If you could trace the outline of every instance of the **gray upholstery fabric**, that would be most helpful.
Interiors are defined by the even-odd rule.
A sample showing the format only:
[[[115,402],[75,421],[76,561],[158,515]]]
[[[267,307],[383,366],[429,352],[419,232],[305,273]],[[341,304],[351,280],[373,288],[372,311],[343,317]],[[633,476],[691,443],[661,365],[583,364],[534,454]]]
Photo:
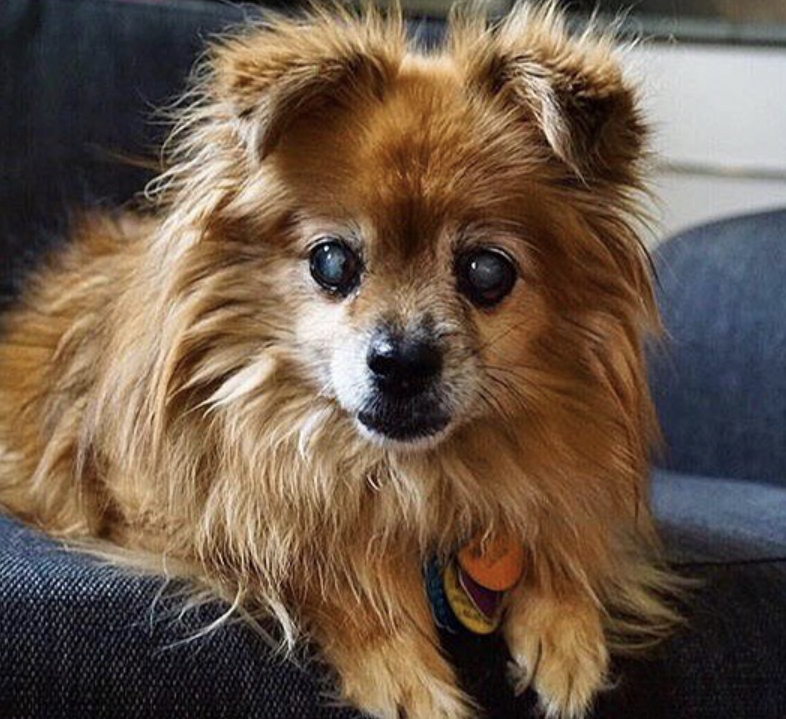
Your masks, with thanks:
[[[74,212],[89,206],[114,205],[130,200],[155,173],[138,165],[139,161],[157,165],[158,147],[165,137],[166,126],[155,113],[182,92],[187,74],[207,38],[255,11],[238,6],[191,1],[150,3],[131,0],[1,0],[0,5],[0,205],[0,236],[3,242],[0,272],[0,301],[15,294],[24,267],[35,263],[42,253],[59,241]]]
[[[162,580],[130,575],[70,550],[0,514],[0,716],[4,719],[71,719],[91,717],[214,719],[299,719],[316,715],[330,719],[343,719],[357,714],[346,709],[332,709],[321,695],[320,674],[275,658],[261,637],[235,621],[197,640],[195,634],[220,616],[224,608],[215,605],[181,615],[182,599],[175,585],[164,591]]]
[[[12,520],[0,517],[0,715],[6,719],[71,719],[75,717],[276,719],[354,717],[357,713],[332,706],[330,681],[323,669],[304,657],[299,666],[275,659],[260,636],[236,621],[202,638],[192,638],[224,610],[216,604],[180,615],[182,600],[175,585],[162,593],[162,579],[130,575],[73,552]],[[669,551],[682,574],[703,582],[685,606],[688,626],[642,659],[620,661],[615,665],[616,688],[600,697],[596,719],[782,719],[786,714],[786,535],[777,520],[786,489],[769,486],[761,498],[758,485],[655,472],[654,501]],[[483,638],[464,634],[442,637],[469,688],[483,701],[489,719],[521,719],[529,715],[533,696],[514,699],[504,681],[505,650],[499,637]],[[762,522],[757,497],[764,499],[774,523]],[[740,488],[751,490],[750,501],[740,502]]]
[[[655,473],[652,486],[652,499],[654,510],[660,518],[663,531],[668,539],[672,559],[679,563],[779,560],[786,560],[786,487],[753,481],[743,481],[682,474],[662,470]]]
[[[786,210],[731,219],[697,228],[664,245],[656,254],[661,304],[668,335],[664,349],[653,352],[653,388],[666,440],[665,465],[675,471],[786,483],[786,290]]]

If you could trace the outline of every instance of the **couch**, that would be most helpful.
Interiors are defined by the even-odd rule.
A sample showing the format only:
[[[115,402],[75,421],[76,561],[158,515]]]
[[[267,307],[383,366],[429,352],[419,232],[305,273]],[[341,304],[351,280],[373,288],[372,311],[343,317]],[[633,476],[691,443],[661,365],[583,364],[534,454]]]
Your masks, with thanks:
[[[722,221],[688,231],[663,243],[655,253],[659,300],[667,330],[666,341],[652,349],[651,383],[664,431],[664,449],[652,471],[653,502],[671,561],[684,573],[702,582],[686,605],[687,625],[645,658],[617,661],[614,686],[601,696],[593,716],[602,719],[782,719],[786,716],[786,291],[786,210]],[[64,547],[10,517],[0,516],[0,716],[5,719],[142,718],[334,719],[359,716],[332,701],[330,678],[305,650],[295,663],[273,656],[262,638],[239,621],[200,637],[196,633],[224,611],[217,603],[183,612],[177,586],[121,571]],[[152,110],[176,96],[205,38],[258,9],[189,0],[2,0],[0,14],[0,301],[12,302],[25,271],[61,240],[72,207],[126,203],[150,178],[150,169],[117,158],[150,157],[164,130]],[[445,635],[444,643],[464,682],[484,706],[490,719],[534,717],[532,696],[515,699],[504,681],[505,651],[499,637]],[[427,42],[440,28],[428,22],[419,28]]]

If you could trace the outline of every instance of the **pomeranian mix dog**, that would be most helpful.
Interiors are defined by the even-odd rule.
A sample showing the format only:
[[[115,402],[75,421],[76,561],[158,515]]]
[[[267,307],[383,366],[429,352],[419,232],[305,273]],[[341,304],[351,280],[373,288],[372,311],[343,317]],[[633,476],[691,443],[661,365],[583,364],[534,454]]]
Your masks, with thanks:
[[[298,18],[275,18],[217,42],[209,52],[169,145],[168,168],[156,185],[151,212],[89,218],[76,228],[71,243],[31,277],[20,301],[4,318],[0,355],[0,501],[9,511],[56,536],[109,542],[124,556],[179,572],[249,611],[277,618],[289,643],[307,635],[335,671],[343,698],[378,718],[455,719],[475,714],[439,647],[421,573],[429,557],[449,557],[473,538],[511,537],[525,549],[525,574],[507,597],[503,626],[518,691],[532,685],[549,717],[583,717],[606,679],[610,650],[659,637],[674,618],[662,596],[669,586],[646,502],[647,449],[656,433],[645,377],[642,343],[658,325],[646,254],[637,236],[645,128],[608,39],[589,32],[573,37],[552,3],[540,8],[521,6],[496,26],[470,14],[453,16],[443,46],[426,52],[411,45],[399,12],[312,10]]]

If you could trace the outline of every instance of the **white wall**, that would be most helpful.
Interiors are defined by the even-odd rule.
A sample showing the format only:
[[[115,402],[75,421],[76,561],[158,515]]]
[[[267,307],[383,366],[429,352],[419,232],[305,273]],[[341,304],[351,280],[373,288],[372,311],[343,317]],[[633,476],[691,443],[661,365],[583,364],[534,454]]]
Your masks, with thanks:
[[[786,208],[786,49],[653,43],[640,46],[628,52],[626,60],[628,73],[643,84],[643,104],[655,130],[654,144],[662,165],[654,181],[661,203],[654,211],[660,220],[663,234],[706,220],[744,212],[781,206]]]

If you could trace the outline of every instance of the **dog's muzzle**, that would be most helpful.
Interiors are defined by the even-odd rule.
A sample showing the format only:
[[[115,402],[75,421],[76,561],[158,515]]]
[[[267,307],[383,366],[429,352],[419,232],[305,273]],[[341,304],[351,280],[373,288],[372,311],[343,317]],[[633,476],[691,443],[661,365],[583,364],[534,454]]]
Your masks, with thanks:
[[[450,421],[450,416],[440,398],[439,388],[443,365],[443,353],[439,346],[431,339],[398,335],[388,330],[377,334],[370,343],[366,360],[373,384],[372,395],[358,414],[359,421],[369,430],[390,439],[408,441],[431,436],[445,428]]]

